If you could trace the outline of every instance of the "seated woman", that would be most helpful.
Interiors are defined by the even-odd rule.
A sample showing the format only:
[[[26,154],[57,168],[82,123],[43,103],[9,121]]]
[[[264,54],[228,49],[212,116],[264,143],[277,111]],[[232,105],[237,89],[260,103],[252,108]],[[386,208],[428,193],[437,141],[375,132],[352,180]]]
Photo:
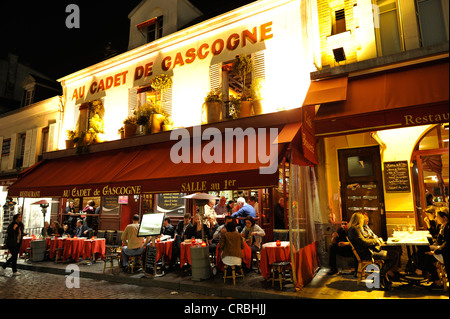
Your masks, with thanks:
[[[449,209],[446,207],[441,207],[436,216],[437,222],[441,225],[439,233],[436,240],[435,245],[430,246],[431,252],[430,250],[429,254],[434,255],[441,255],[443,260],[444,265],[448,274],[448,269],[450,269],[449,258],[449,226],[448,222],[449,216]],[[436,286],[440,286],[443,284],[438,281],[434,281]]]
[[[55,221],[54,221],[52,225],[52,236],[59,237],[61,237],[63,235],[64,231],[62,227],[60,226],[59,222]]]
[[[242,251],[244,248],[244,241],[243,239],[236,230],[236,222],[230,222],[225,225],[227,231],[223,233],[220,238],[219,245],[219,251],[222,251],[222,260],[224,264],[231,265],[241,265],[243,256]]]
[[[245,226],[242,231],[241,235],[245,240],[250,247],[252,251],[252,255],[253,254],[261,249],[262,242],[265,235],[265,231],[258,225],[256,224],[256,220],[254,220],[251,216],[247,216],[245,219]]]
[[[391,280],[397,271],[397,267],[398,255],[392,251],[380,250],[379,248],[382,243],[382,239],[369,236],[364,231],[364,215],[360,212],[352,214],[349,224],[348,237],[355,249],[361,260],[371,260],[372,258],[375,260],[384,260],[384,266],[380,272],[382,281],[386,287],[391,285]]]
[[[185,235],[187,239],[195,238],[198,239],[202,239],[206,240],[206,238],[211,239],[212,235],[210,229],[204,222],[202,226],[202,224],[200,220],[200,216],[201,215],[197,214],[194,217],[194,223],[193,225],[189,224],[185,231]],[[202,228],[203,226],[203,231],[205,238],[202,238]]]

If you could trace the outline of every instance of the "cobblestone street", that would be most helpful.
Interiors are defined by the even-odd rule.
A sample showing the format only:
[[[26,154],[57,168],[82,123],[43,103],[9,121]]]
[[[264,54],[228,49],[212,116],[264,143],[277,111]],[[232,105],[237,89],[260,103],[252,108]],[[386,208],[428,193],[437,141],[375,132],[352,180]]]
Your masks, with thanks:
[[[11,272],[9,268],[6,277],[0,277],[0,299],[164,299],[168,298],[173,299],[217,299],[217,297],[181,291],[172,291],[167,289],[155,287],[144,287],[135,285],[114,283],[106,281],[84,278],[80,278],[80,288],[66,288],[66,276],[24,270],[20,270],[21,276],[11,276]]]

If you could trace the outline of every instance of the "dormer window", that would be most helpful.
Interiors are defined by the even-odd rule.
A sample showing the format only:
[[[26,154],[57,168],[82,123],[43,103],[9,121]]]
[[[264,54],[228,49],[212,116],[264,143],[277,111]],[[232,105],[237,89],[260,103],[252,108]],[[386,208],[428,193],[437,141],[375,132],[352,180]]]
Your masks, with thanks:
[[[22,105],[27,106],[33,103],[34,97],[34,87],[25,91],[24,104]]]
[[[147,41],[150,42],[151,42],[157,39],[162,38],[163,30],[163,16],[160,16],[156,18],[155,23],[151,25],[148,27],[147,36]]]
[[[136,26],[138,29],[142,34],[143,35],[147,37],[147,43],[153,42],[157,39],[161,38],[163,35],[163,15],[156,17],[141,23]]]

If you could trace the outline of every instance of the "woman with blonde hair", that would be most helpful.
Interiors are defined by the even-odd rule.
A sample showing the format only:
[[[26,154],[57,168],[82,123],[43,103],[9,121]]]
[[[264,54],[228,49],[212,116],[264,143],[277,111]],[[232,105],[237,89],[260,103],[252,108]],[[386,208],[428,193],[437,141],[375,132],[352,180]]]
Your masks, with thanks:
[[[395,275],[397,265],[398,255],[392,251],[381,250],[380,247],[382,243],[382,240],[369,235],[364,231],[364,216],[361,212],[357,212],[352,215],[349,224],[348,237],[355,249],[361,260],[380,260],[384,260],[384,266],[380,272],[382,281],[384,284],[385,288],[389,289],[392,284],[391,280]]]

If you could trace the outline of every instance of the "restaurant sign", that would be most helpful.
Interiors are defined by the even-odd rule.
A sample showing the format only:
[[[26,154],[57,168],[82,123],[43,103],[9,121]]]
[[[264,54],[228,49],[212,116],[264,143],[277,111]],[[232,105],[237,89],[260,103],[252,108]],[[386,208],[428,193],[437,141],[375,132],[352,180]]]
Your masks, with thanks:
[[[139,195],[141,192],[141,185],[129,186],[113,186],[107,185],[101,188],[80,188],[76,187],[69,189],[64,189],[62,197],[81,197],[102,196],[112,196],[135,195]]]

